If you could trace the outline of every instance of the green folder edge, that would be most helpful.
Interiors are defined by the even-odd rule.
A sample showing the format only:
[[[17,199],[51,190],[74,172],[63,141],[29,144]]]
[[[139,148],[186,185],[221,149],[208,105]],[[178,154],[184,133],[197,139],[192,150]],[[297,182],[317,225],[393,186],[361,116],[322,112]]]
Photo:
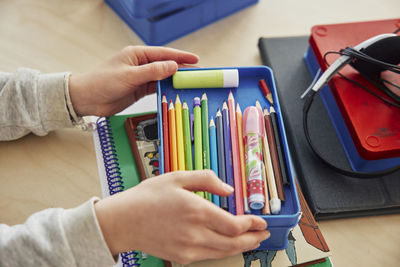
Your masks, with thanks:
[[[145,112],[147,113],[142,113],[127,115],[115,115],[108,118],[109,120],[117,156],[123,183],[124,191],[136,185],[140,182],[139,175],[135,162],[131,149],[128,137],[126,132],[124,123],[127,118],[142,115],[156,113],[154,112]],[[161,259],[148,255],[144,261],[141,256],[141,252],[139,252],[138,257],[140,258],[139,261],[140,266],[145,267],[164,267],[164,263]]]

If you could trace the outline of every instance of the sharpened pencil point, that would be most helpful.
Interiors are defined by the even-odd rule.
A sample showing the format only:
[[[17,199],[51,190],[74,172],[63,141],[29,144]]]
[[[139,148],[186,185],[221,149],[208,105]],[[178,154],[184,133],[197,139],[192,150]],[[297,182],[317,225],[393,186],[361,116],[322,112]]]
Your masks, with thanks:
[[[213,117],[211,117],[209,125],[209,127],[215,127],[215,123],[214,122]]]

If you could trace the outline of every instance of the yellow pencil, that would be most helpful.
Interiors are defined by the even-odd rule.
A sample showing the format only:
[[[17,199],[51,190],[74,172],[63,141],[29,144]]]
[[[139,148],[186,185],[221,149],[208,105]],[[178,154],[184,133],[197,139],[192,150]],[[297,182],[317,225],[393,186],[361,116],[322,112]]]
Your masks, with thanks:
[[[175,115],[175,111],[174,106],[171,99],[168,112],[169,126],[170,150],[171,171],[176,171],[178,170],[177,149],[176,134]]]
[[[178,95],[177,95],[175,103],[175,108],[176,128],[176,136],[177,148],[177,152],[178,170],[185,170],[185,163],[184,144],[183,131],[182,110],[182,105]]]
[[[238,135],[239,151],[240,163],[241,167],[242,179],[242,185],[243,195],[244,209],[245,213],[250,213],[250,210],[248,205],[247,196],[247,182],[245,170],[246,167],[245,162],[244,150],[243,135],[242,114],[239,104],[238,102],[237,105],[236,111],[237,129]]]

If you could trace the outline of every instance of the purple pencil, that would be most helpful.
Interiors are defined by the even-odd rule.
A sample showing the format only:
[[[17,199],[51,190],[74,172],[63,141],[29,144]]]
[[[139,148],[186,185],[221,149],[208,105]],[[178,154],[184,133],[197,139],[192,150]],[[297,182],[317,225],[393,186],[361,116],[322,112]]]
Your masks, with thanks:
[[[222,111],[222,115],[224,132],[225,154],[225,158],[226,178],[226,182],[233,187],[234,187],[233,164],[232,152],[231,139],[230,128],[228,108],[226,102],[223,103]],[[228,196],[228,211],[233,214],[236,215],[236,204],[235,202],[234,195],[232,194]]]

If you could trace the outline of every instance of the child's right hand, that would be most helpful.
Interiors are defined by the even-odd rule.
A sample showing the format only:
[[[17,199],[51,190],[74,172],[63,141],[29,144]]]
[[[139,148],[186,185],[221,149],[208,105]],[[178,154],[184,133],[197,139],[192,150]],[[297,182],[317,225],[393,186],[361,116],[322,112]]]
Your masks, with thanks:
[[[209,202],[191,191],[206,191],[223,196],[231,194],[233,189],[221,181],[212,171],[205,170],[203,171],[182,171],[170,173],[149,179],[128,190],[99,201],[95,205],[95,210],[102,232],[112,254],[116,255],[121,252],[133,250],[139,250],[160,258],[184,264],[204,259],[221,258],[237,254],[241,252],[257,248],[261,242],[270,236],[266,223],[262,218],[252,215],[235,216]]]

